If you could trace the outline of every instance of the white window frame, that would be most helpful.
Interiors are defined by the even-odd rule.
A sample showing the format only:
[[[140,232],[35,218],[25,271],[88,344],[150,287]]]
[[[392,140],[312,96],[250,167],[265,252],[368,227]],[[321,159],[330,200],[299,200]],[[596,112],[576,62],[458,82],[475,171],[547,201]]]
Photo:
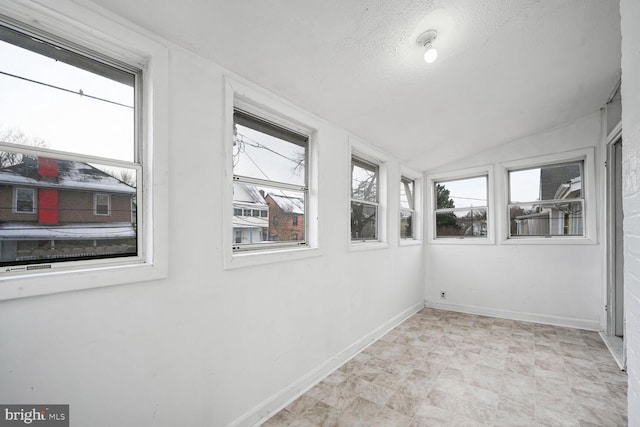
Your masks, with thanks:
[[[13,209],[14,213],[21,214],[29,214],[34,215],[37,211],[37,194],[36,189],[32,188],[24,187],[14,187],[14,198]],[[18,210],[18,192],[21,190],[30,191],[32,196],[32,211],[22,211]]]
[[[413,238],[402,238],[399,232],[399,246],[408,246],[421,245],[423,242],[423,191],[423,175],[413,170],[403,166],[401,166],[401,182],[403,178],[412,180],[414,183],[414,204],[412,225],[414,234]],[[398,215],[400,215],[400,198],[398,199]],[[398,224],[400,221],[400,216],[398,218]]]
[[[95,193],[94,196],[94,214],[97,216],[110,216],[111,214],[111,195],[106,193]],[[107,199],[107,213],[99,213],[98,210],[98,204],[99,206],[98,200],[101,196],[105,196]]]
[[[305,172],[304,183],[298,185],[279,182],[266,179],[237,175],[233,175],[234,182],[262,186],[279,190],[297,192],[302,193],[306,207],[309,189],[307,184],[308,178],[307,168],[305,165]],[[246,111],[239,107],[234,108],[234,114],[242,114],[246,119],[251,119],[253,124],[260,123],[271,128],[281,129],[296,134],[295,139],[306,140],[304,145],[305,153],[305,163],[308,164],[309,141],[309,136],[291,128],[281,120],[275,123],[271,120],[263,117],[253,112],[254,110],[250,107],[253,111]],[[306,239],[301,241],[272,241],[250,244],[234,244],[233,249],[234,253],[238,253],[246,251],[269,250],[280,249],[292,246],[307,247]],[[244,210],[248,211],[248,217],[260,218],[259,209],[251,207]],[[299,142],[289,142],[296,145]],[[242,104],[240,101],[236,104]],[[306,215],[306,209],[304,215]]]
[[[132,25],[113,21],[101,14],[70,0],[60,0],[56,5],[56,10],[64,10],[60,13],[35,3],[19,2],[5,2],[0,5],[0,13],[12,24],[67,41],[78,47],[80,51],[92,51],[143,70],[142,78],[136,85],[145,87],[137,101],[139,120],[138,124],[140,160],[145,166],[139,177],[137,200],[145,208],[137,210],[137,219],[139,255],[134,257],[76,261],[28,266],[5,268],[0,271],[0,300],[4,300],[159,279],[167,276],[168,254],[168,184],[165,177],[168,171],[168,104],[168,48],[147,37]],[[17,146],[15,151],[37,155],[52,154],[51,150],[26,149]],[[56,152],[54,157],[72,160],[76,157]],[[96,163],[109,163],[100,158],[96,158]],[[110,166],[121,166],[117,161]]]
[[[428,229],[428,238],[429,244],[466,245],[491,245],[495,244],[495,236],[496,230],[494,218],[494,206],[495,202],[494,191],[494,167],[491,165],[483,166],[458,170],[429,174],[427,177],[427,206],[429,214]],[[472,178],[486,176],[487,180],[487,235],[483,237],[470,237],[466,238],[462,237],[436,237],[436,192],[435,187],[436,183],[444,181],[452,181]]]
[[[312,257],[321,255],[318,233],[318,129],[322,127],[322,123],[311,115],[268,92],[236,77],[224,76],[224,99],[223,122],[224,127],[222,148],[225,164],[229,166],[224,168],[222,180],[224,184],[221,207],[223,248],[223,269],[232,269]],[[233,172],[232,163],[233,153],[232,146],[234,122],[233,113],[236,108],[309,137],[307,151],[307,175],[308,197],[305,204],[305,223],[306,245],[275,246],[271,249],[255,251],[233,251],[233,212],[229,207],[233,205]]]
[[[502,243],[509,245],[552,245],[597,244],[596,222],[597,218],[595,191],[595,155],[594,148],[588,148],[505,162],[500,165],[503,170],[505,199],[504,204],[504,219],[501,226],[503,235]],[[558,164],[583,161],[583,214],[583,236],[519,236],[510,238],[510,225],[509,204],[510,200],[509,171],[527,169]]]
[[[387,203],[388,195],[388,163],[390,156],[384,152],[373,147],[354,137],[349,137],[349,151],[347,175],[348,183],[345,187],[348,191],[347,207],[348,231],[349,250],[356,251],[380,249],[384,249],[388,248],[387,232],[389,227],[388,222],[388,207]],[[351,205],[352,181],[351,168],[353,157],[378,166],[378,174],[377,195],[378,201],[377,236],[377,240],[351,240]]]

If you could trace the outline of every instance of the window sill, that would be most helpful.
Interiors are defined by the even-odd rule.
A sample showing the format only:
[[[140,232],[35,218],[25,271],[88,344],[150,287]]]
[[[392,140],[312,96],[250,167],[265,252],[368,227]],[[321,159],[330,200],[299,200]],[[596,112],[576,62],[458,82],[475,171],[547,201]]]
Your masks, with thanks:
[[[495,245],[495,240],[488,238],[439,238],[430,240],[429,244],[442,245]]]
[[[41,269],[33,272],[5,273],[0,273],[0,300],[7,300],[96,288],[134,283],[166,278],[168,274],[165,270],[151,264],[137,263],[121,263],[99,266],[94,265],[81,268],[71,268],[67,266],[55,266],[44,274]]]
[[[363,251],[374,250],[388,249],[389,245],[385,242],[375,241],[371,241],[369,242],[350,242],[349,249],[350,251],[355,252]]]
[[[511,238],[503,240],[501,244],[510,245],[592,245],[597,244],[597,241],[587,237],[551,237],[547,238],[543,237],[523,237],[519,238]]]
[[[424,243],[423,242],[422,240],[410,239],[402,239],[399,241],[399,245],[400,247],[411,246],[420,246]]]
[[[239,253],[235,253],[225,261],[224,270],[242,268],[267,264],[304,259],[321,256],[322,252],[317,248],[299,247],[294,248],[278,249]]]

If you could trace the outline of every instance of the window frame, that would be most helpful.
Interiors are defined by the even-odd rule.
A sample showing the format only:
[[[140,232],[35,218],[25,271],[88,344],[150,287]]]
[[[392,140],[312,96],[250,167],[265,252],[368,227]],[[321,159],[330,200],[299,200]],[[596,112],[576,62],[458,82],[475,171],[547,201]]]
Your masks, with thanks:
[[[111,214],[111,195],[107,193],[95,193],[94,196],[94,215],[99,216],[110,216]],[[98,210],[98,200],[100,196],[105,196],[107,200],[106,207],[107,205],[107,213],[99,213]]]
[[[50,40],[80,54],[111,64],[111,60],[143,71],[136,75],[136,112],[138,148],[138,160],[146,167],[133,168],[129,162],[114,161],[100,157],[70,155],[66,152],[5,144],[2,149],[30,155],[52,156],[62,160],[85,160],[108,166],[137,169],[138,177],[137,203],[145,209],[136,209],[136,226],[140,234],[138,241],[138,256],[134,257],[71,261],[58,263],[25,265],[3,268],[0,274],[0,300],[4,300],[160,279],[167,276],[168,252],[168,184],[161,178],[168,172],[168,49],[143,35],[134,28],[126,27],[119,23],[107,20],[100,14],[82,5],[70,4],[64,14],[32,4],[0,4],[0,19],[5,26],[41,39]]]
[[[28,187],[20,187],[16,186],[14,189],[14,193],[13,212],[19,214],[31,214],[29,215],[37,214],[37,201],[36,188]],[[31,211],[23,211],[18,209],[18,190],[27,190],[31,192],[31,201],[32,207]]]
[[[227,208],[233,204],[233,172],[231,167],[225,167],[221,172],[223,185],[221,206],[223,249],[222,266],[225,270],[248,267],[319,256],[321,255],[318,232],[319,217],[318,204],[318,129],[323,128],[323,122],[269,92],[225,74],[224,79],[223,141],[233,141],[233,112],[237,108],[276,124],[308,136],[307,161],[307,175],[308,197],[305,201],[305,223],[306,245],[273,246],[273,249],[256,251],[233,251],[232,237],[233,223],[232,211]],[[226,165],[232,165],[233,152],[231,144],[222,143],[222,154]],[[272,221],[272,215],[267,215],[268,221]]]
[[[352,204],[357,203],[376,208],[375,237],[371,239],[363,238],[353,238],[353,230],[350,230],[350,238],[352,242],[358,242],[362,243],[371,242],[380,242],[380,226],[379,222],[380,208],[379,194],[380,180],[380,165],[374,162],[366,160],[357,155],[352,154],[351,159],[351,181],[350,185],[351,191],[350,204],[351,210],[350,221],[353,213]],[[370,171],[374,173],[376,190],[375,197],[375,201],[367,200],[353,197],[353,171],[355,166],[359,167],[362,169]]]
[[[551,245],[597,244],[595,193],[595,155],[594,148],[581,149],[506,162],[501,164],[504,180],[504,219],[501,226],[503,234],[502,244]],[[509,172],[511,171],[531,169],[546,166],[570,163],[582,161],[583,186],[582,190],[583,216],[583,236],[572,236],[560,235],[547,237],[543,236],[524,236],[510,237],[510,195]]]
[[[359,251],[368,250],[385,249],[389,247],[387,238],[388,222],[388,207],[387,203],[388,193],[388,168],[387,164],[390,158],[390,156],[384,152],[373,147],[354,137],[349,137],[349,150],[347,175],[348,183],[345,187],[347,191],[347,204],[346,202],[347,213],[348,247],[350,251]],[[351,202],[355,200],[358,202],[363,202],[361,199],[352,199],[352,169],[353,157],[370,164],[377,165],[378,169],[377,198],[378,207],[377,230],[377,239],[361,240],[351,240]]]
[[[306,215],[307,209],[306,210],[309,189],[308,182],[308,172],[306,165],[305,169],[304,183],[301,185],[292,184],[276,181],[233,174],[233,181],[236,182],[273,188],[277,190],[301,192],[303,196],[305,207],[305,212],[302,216]],[[288,127],[285,123],[275,122],[269,119],[262,117],[258,114],[246,111],[238,107],[234,107],[234,126],[235,124],[235,115],[239,114],[245,117],[249,117],[257,122],[261,122],[260,125],[278,129],[285,132],[293,134],[302,141],[295,142],[287,141],[287,142],[304,147],[305,151],[305,165],[309,163],[309,136]],[[247,244],[234,244],[232,248],[234,253],[257,251],[267,251],[290,247],[309,247],[305,237],[304,240],[292,241],[268,241],[263,243]],[[247,216],[260,218],[258,209],[248,208],[249,215]],[[231,143],[232,140],[225,143]],[[258,216],[253,214],[258,213]]]
[[[423,196],[424,188],[423,184],[424,180],[423,174],[401,165],[400,172],[400,180],[405,179],[413,180],[414,186],[414,206],[413,213],[414,219],[412,220],[413,238],[402,238],[399,228],[398,229],[398,238],[400,246],[404,246],[423,245],[423,219],[424,201]],[[399,225],[401,218],[400,194],[398,194],[398,225]]]
[[[494,218],[494,206],[495,202],[494,183],[494,169],[493,165],[489,165],[457,170],[429,174],[427,177],[428,189],[428,199],[427,204],[429,213],[428,230],[428,236],[429,244],[466,245],[491,245],[495,244],[495,238],[496,230]],[[487,203],[486,207],[487,217],[487,231],[486,236],[480,237],[458,237],[454,236],[448,237],[436,237],[436,199],[437,193],[435,189],[437,183],[445,181],[453,181],[479,177],[486,176],[487,180]],[[454,208],[454,210],[469,210],[469,208]]]

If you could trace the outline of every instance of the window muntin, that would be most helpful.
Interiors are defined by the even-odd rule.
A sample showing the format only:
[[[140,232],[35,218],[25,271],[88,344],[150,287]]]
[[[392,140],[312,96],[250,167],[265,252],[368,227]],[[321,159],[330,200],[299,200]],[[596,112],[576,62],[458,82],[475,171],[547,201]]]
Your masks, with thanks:
[[[351,168],[351,241],[359,241],[378,240],[378,229],[379,203],[378,199],[379,173],[379,166],[356,157],[352,157]]]
[[[305,215],[308,196],[307,175],[308,137],[240,110],[236,109],[234,113],[233,170],[234,187],[233,198],[234,206],[241,204],[252,208],[244,208],[244,213],[247,218],[239,219],[234,217],[234,251],[268,249],[283,245],[306,245]],[[300,217],[299,224],[294,224],[294,219]],[[238,230],[241,230],[242,239],[238,239]]]
[[[400,235],[401,239],[415,239],[415,230],[414,226],[415,216],[415,181],[401,176],[400,189]]]
[[[584,204],[583,177],[584,161],[574,161],[565,163],[545,165],[533,168],[513,170],[508,171],[509,193],[509,238],[526,237],[541,237],[584,236]]]
[[[436,208],[434,213],[435,229],[435,238],[487,238],[488,179],[487,175],[454,180],[434,182],[435,197],[434,204]]]
[[[139,93],[140,70],[56,38],[19,29],[16,25],[6,26],[0,22],[0,55],[5,59],[0,76],[0,89],[4,101],[0,105],[0,188],[28,184],[32,192],[31,201],[26,198],[26,192],[17,190],[20,196],[16,211],[25,212],[31,204],[33,216],[18,222],[7,208],[6,200],[0,197],[0,239],[2,246],[0,265],[5,266],[140,256],[138,213],[138,191],[136,181],[142,171],[141,155],[137,147],[139,112],[136,106]],[[109,208],[110,215],[117,204],[118,213],[106,218],[96,218],[96,213],[104,211],[103,205],[95,205],[94,195],[96,191],[107,194],[112,201]]]

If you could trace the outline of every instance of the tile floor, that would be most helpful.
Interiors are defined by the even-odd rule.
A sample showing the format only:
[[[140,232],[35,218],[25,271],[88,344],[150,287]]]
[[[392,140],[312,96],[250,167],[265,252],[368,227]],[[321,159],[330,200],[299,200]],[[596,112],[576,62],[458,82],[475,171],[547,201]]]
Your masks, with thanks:
[[[424,309],[388,333],[266,422],[264,426],[502,426],[626,426],[626,374],[620,371],[597,333],[588,331],[429,309]]]

